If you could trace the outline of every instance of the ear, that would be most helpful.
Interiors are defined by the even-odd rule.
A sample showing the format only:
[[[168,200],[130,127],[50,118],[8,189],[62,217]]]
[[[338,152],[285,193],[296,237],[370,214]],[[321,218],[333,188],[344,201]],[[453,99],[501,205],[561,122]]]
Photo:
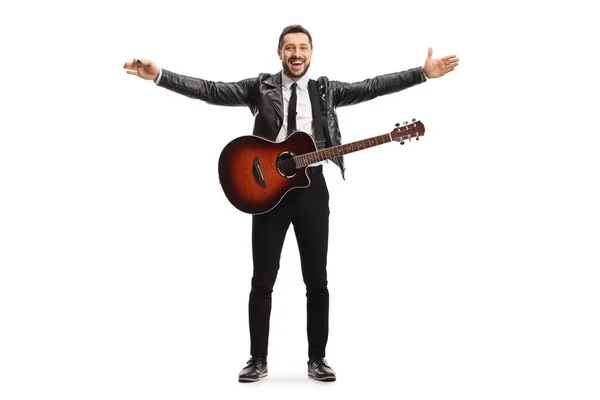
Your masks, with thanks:
[[[282,56],[281,49],[278,49],[277,52],[278,55],[280,60],[282,59]]]

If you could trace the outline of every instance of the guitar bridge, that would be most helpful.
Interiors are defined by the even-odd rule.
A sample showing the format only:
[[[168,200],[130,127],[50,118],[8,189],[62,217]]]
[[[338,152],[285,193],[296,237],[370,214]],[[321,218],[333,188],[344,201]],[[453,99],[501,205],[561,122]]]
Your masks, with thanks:
[[[259,185],[263,188],[267,187],[262,170],[260,163],[259,157],[257,156],[256,156],[253,161],[252,171],[253,173],[254,178]]]

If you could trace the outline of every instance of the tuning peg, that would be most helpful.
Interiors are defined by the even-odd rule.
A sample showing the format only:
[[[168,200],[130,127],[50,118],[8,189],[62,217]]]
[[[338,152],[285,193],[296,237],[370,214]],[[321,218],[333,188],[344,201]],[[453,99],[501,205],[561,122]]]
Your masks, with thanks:
[[[398,123],[396,123],[395,126],[398,127],[401,125]]]
[[[404,145],[405,144],[403,140],[399,142],[401,144],[399,145]]]
[[[415,138],[417,142],[418,140],[419,142],[419,137],[418,136]]]
[[[405,126],[409,124],[408,123],[407,121],[404,121],[404,124]]]

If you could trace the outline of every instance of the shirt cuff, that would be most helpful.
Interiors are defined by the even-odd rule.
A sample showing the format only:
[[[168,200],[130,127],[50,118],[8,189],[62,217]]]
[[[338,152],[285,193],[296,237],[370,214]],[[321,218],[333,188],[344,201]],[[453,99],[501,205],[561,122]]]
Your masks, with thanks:
[[[157,77],[154,81],[157,85],[159,84],[162,76],[162,68],[160,68],[159,73]]]
[[[426,74],[425,75],[424,69],[425,68],[421,67],[421,76],[422,82],[424,82],[428,80],[429,79]]]

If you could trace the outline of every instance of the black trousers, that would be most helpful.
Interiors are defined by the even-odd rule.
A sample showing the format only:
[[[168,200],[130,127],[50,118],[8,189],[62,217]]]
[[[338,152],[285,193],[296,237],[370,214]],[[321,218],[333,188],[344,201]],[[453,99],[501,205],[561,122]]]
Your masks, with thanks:
[[[279,267],[281,253],[286,233],[291,223],[294,228],[300,255],[303,279],[306,286],[308,357],[325,357],[325,349],[328,337],[329,296],[326,267],[327,261],[329,217],[329,194],[321,166],[308,168],[316,173],[309,175],[311,183],[308,188],[294,189],[286,194],[283,200],[272,210],[265,214],[252,216],[252,227],[253,274],[249,299],[249,321],[251,345],[251,356],[256,357],[266,357],[268,352],[269,323],[271,311],[272,293]]]

